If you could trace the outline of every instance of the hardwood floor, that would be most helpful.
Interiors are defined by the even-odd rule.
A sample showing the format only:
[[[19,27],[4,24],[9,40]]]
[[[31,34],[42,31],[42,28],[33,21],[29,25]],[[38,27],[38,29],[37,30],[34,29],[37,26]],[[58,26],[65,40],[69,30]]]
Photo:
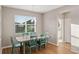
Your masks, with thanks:
[[[37,51],[32,51],[32,54],[76,54],[70,50],[71,46],[70,48],[70,44],[66,43],[61,43],[59,44],[61,45],[57,46],[51,44],[47,44],[46,47],[47,48],[43,48]],[[2,53],[5,54],[11,54],[11,48],[7,48],[3,49]],[[18,54],[19,54],[19,48],[16,49]]]

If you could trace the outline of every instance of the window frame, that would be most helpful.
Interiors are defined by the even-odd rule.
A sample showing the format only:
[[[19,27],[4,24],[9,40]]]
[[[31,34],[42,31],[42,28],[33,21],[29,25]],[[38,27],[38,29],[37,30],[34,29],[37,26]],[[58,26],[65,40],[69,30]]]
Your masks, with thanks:
[[[28,23],[22,24],[15,24],[16,20],[15,22],[16,18],[16,16],[24,16],[22,15],[15,15],[14,25],[15,29],[15,34],[21,34],[21,31],[20,33],[16,33],[16,25],[25,25],[25,27],[29,25],[33,25],[34,27],[34,32],[36,32],[36,28],[37,22],[36,23],[37,18],[35,16],[31,16],[29,17],[34,17],[35,19],[34,18],[35,23],[33,24],[26,24]],[[24,30],[26,30],[24,33],[28,32],[27,31],[27,29]],[[29,20],[28,19],[28,21],[29,21]]]

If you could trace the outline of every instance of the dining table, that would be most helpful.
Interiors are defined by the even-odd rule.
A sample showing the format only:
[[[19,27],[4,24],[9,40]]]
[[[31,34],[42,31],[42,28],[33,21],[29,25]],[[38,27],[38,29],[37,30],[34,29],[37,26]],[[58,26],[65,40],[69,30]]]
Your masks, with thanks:
[[[25,43],[30,40],[34,38],[38,39],[36,40],[39,41],[39,40],[41,37],[42,36],[37,36],[30,38],[30,36],[18,36],[17,35],[16,40],[21,43],[21,47],[20,52],[24,54],[26,53],[26,47]],[[50,36],[45,36],[48,38]]]

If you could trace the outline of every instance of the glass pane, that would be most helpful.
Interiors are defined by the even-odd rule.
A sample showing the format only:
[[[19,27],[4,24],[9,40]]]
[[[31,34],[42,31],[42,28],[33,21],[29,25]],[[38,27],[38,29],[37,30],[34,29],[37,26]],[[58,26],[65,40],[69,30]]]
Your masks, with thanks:
[[[27,25],[27,32],[34,32],[34,25]]]
[[[25,25],[16,25],[16,26],[15,30],[16,28],[16,33],[21,33],[25,32]]]
[[[34,24],[34,20],[30,19],[32,20],[27,21],[27,24]]]
[[[27,20],[26,16],[15,16],[15,24],[25,24],[26,18]]]

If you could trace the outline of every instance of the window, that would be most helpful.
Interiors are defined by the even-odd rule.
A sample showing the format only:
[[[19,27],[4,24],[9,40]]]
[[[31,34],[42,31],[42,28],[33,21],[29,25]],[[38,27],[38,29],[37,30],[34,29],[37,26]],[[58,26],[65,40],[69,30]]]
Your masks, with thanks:
[[[17,15],[16,17],[15,15],[15,32],[18,33],[31,32],[36,32],[36,17],[28,16],[21,16]]]

